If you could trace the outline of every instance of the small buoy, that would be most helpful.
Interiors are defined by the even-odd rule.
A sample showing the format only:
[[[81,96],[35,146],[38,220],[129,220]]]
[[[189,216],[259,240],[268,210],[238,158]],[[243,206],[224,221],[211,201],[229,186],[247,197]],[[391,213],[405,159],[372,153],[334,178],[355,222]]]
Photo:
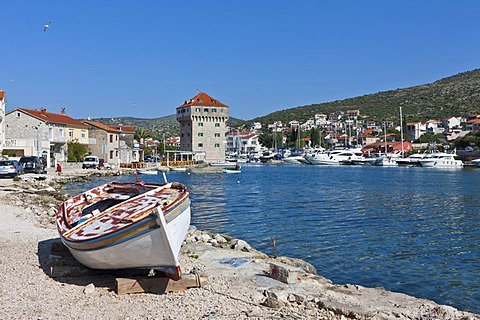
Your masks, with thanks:
[[[239,182],[241,181],[237,180],[237,184],[241,183]]]
[[[190,172],[188,172],[187,175],[190,175]]]

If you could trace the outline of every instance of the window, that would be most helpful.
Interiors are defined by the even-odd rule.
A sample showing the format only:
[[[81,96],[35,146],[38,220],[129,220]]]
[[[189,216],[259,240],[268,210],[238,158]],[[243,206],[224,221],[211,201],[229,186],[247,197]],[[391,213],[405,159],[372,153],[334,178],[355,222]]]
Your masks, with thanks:
[[[109,156],[110,159],[113,159],[113,154],[114,156],[113,150],[111,150]]]
[[[198,125],[199,127],[203,127],[203,123],[201,122],[199,122]]]
[[[216,143],[215,146],[215,148],[219,148],[220,146],[220,144]]]
[[[217,112],[217,109],[216,108],[212,108],[212,112]]]
[[[220,123],[215,123],[215,127],[220,127]]]
[[[68,137],[73,137],[73,131],[74,130],[70,129],[68,135],[70,136]]]
[[[209,112],[209,109],[208,108],[204,108],[204,112]]]
[[[81,137],[84,138],[86,137],[86,132],[82,130],[81,133]]]
[[[220,133],[215,133],[214,136],[216,137],[220,137]]]
[[[203,133],[201,132],[199,132],[198,135],[199,137],[203,137]]]
[[[62,127],[60,130],[60,136],[63,137],[64,137],[64,130]]]
[[[113,134],[110,134],[109,137],[109,142],[112,143],[113,143]]]
[[[200,148],[203,148],[203,143],[198,143],[198,147]]]
[[[196,108],[195,110],[196,112],[200,112],[202,110],[200,108]]]

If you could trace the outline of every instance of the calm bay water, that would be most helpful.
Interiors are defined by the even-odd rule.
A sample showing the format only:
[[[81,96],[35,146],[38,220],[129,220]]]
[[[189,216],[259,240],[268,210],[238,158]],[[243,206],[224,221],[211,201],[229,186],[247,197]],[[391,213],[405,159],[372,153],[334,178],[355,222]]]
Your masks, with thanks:
[[[192,224],[198,228],[243,239],[256,248],[268,254],[272,254],[271,238],[275,238],[278,254],[304,259],[315,266],[319,274],[331,279],[335,283],[349,283],[372,287],[379,287],[450,305],[460,309],[480,313],[480,169],[441,170],[429,168],[350,166],[268,165],[250,166],[244,165],[240,174],[195,173],[171,172],[167,174],[169,180],[182,182],[190,188],[192,204]],[[110,178],[98,178],[83,184],[73,183],[66,186],[66,193],[78,193],[107,180],[135,180],[132,175]],[[164,181],[160,176],[140,176],[145,181]]]

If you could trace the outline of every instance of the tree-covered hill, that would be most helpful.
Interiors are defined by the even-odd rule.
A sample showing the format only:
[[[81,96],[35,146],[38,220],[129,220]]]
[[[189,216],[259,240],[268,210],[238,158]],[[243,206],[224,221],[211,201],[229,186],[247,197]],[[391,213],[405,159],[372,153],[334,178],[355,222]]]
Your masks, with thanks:
[[[408,121],[419,121],[431,119],[439,119],[449,116],[460,116],[472,113],[480,113],[480,68],[475,70],[462,73],[436,81],[430,84],[421,85],[402,89],[391,90],[342,100],[293,108],[275,112],[252,120],[264,123],[272,123],[277,120],[284,122],[294,120],[305,121],[318,113],[329,114],[336,111],[344,111],[352,109],[357,109],[370,120],[382,121],[387,120],[396,120],[399,116],[399,107],[402,107],[403,113]]]
[[[358,109],[367,120],[384,121],[399,121],[399,107],[402,107],[403,115],[407,121],[420,121],[432,119],[441,119],[448,116],[461,116],[473,113],[480,113],[480,68],[436,81],[432,83],[407,88],[385,91],[353,98],[318,104],[297,107],[279,111],[247,121],[230,118],[229,125],[233,127],[258,121],[265,125],[279,120],[285,123],[294,120],[303,122],[314,117],[315,114],[322,113],[327,115],[336,111],[346,111],[352,109]],[[156,137],[179,135],[179,126],[174,113],[173,115],[151,119],[127,117],[113,118],[102,118],[94,120],[110,125],[132,125],[138,128],[142,128]]]

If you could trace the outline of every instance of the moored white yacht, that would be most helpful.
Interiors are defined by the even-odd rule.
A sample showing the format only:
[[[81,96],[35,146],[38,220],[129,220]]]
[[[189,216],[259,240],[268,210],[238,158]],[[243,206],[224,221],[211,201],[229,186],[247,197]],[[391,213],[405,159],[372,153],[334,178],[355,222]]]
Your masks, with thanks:
[[[463,168],[463,161],[455,159],[455,154],[451,154],[442,152],[436,152],[438,153],[433,153],[428,157],[419,160],[420,165],[424,167],[450,168]]]
[[[429,156],[429,154],[423,153],[414,153],[416,154],[411,154],[411,155],[405,158],[400,158],[396,159],[397,164],[400,165],[419,166],[420,166],[420,164],[419,160]]]
[[[472,164],[476,167],[480,167],[480,159],[474,159],[476,160],[472,160]]]
[[[378,166],[386,166],[390,167],[394,166],[398,166],[397,160],[400,158],[388,156],[381,156],[377,158],[373,164],[373,165]]]
[[[305,156],[305,159],[310,163],[314,165],[339,165],[347,161],[351,161],[362,158],[362,157],[347,149],[345,150],[336,150],[321,152],[310,155]]]

